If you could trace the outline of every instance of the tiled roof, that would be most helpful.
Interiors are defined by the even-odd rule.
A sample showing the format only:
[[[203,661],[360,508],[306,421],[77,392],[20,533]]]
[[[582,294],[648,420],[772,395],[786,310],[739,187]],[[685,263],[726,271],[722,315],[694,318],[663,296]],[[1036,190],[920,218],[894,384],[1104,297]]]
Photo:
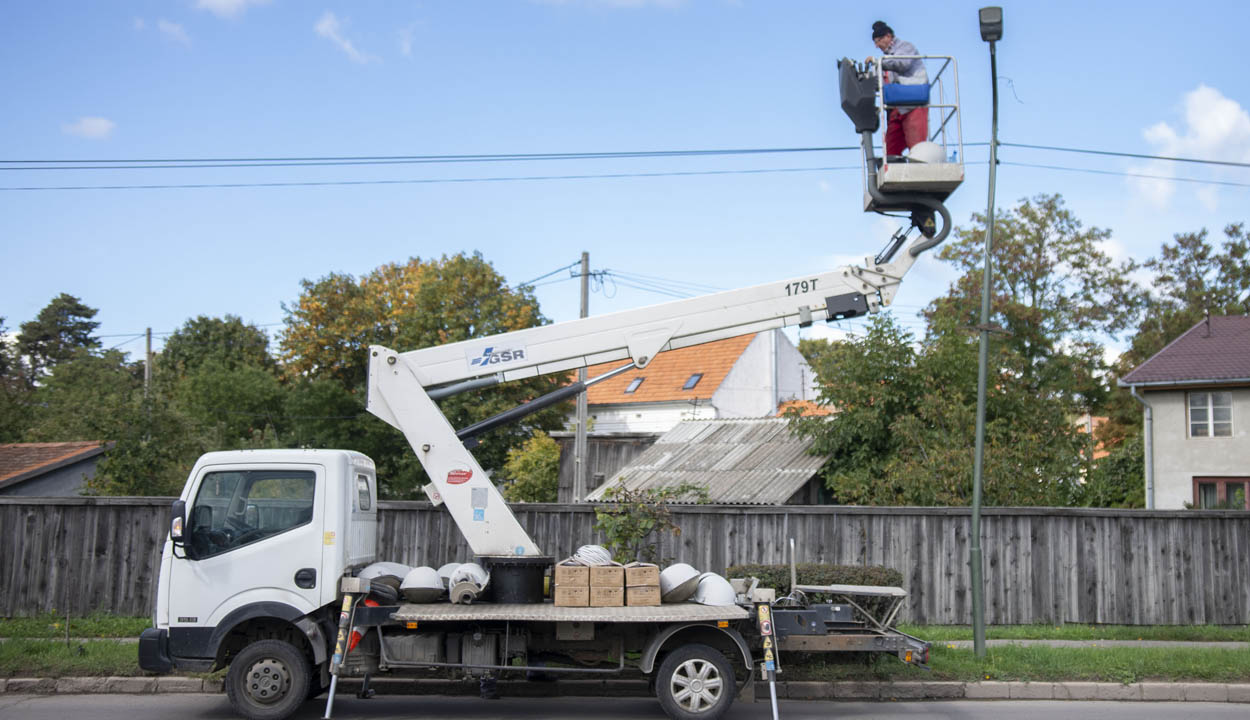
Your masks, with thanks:
[[[601,500],[605,490],[620,483],[633,490],[691,483],[708,488],[710,502],[725,504],[783,504],[818,472],[826,458],[807,454],[813,440],[800,438],[791,433],[788,420],[778,418],[683,421],[659,438],[654,444],[587,497],[589,501]]]
[[[102,443],[92,441],[72,442],[36,443],[0,444],[0,487],[8,486],[73,463],[90,458],[103,452],[105,448]]]
[[[832,406],[821,405],[809,400],[790,400],[779,403],[777,416],[782,417],[786,415],[791,409],[797,409],[802,416],[826,416],[836,414],[835,410]]]
[[[1124,377],[1119,384],[1126,385],[1231,381],[1250,378],[1250,316],[1221,316],[1200,322]]]
[[[709,400],[756,335],[751,334],[659,353],[646,368],[631,370],[592,386],[587,391],[588,405],[653,402],[684,401],[694,399]],[[592,378],[621,366],[622,361],[588,367],[587,377]],[[696,373],[702,373],[703,377],[692,390],[682,390],[683,385]],[[626,388],[638,377],[645,378],[634,393],[625,393]]]

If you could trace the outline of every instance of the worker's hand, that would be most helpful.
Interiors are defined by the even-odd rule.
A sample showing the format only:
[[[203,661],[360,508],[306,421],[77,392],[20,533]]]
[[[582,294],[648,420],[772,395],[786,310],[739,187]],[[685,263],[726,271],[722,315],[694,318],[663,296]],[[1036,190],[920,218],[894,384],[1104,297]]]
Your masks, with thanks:
[[[868,56],[865,61],[865,65],[869,65],[874,63],[875,59],[873,56]]]

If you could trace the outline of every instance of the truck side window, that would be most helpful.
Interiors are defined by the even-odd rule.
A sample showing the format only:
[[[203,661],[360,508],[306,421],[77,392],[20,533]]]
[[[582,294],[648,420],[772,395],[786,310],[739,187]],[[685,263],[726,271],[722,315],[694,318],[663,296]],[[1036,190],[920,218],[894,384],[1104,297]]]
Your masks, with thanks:
[[[311,471],[248,470],[210,473],[202,481],[190,512],[189,555],[194,559],[211,557],[311,522],[314,507],[315,473]]]
[[[366,475],[360,474],[356,476],[356,481],[358,496],[357,509],[360,511],[369,511],[371,508],[371,493],[369,479]]]

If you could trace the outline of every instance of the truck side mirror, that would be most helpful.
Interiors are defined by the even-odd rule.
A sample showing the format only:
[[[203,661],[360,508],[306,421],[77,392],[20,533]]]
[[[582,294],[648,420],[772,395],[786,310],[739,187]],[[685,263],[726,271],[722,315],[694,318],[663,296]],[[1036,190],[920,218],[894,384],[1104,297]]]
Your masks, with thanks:
[[[174,501],[171,506],[170,537],[173,544],[174,548],[185,548],[186,508],[186,502],[180,499]]]

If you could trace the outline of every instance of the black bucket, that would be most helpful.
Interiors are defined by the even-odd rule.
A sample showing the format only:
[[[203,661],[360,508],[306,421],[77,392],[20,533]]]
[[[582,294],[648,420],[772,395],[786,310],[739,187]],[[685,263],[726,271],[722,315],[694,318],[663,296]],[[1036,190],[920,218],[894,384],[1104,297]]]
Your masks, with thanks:
[[[543,601],[544,577],[555,562],[552,556],[482,556],[477,559],[490,574],[490,594],[493,601],[499,603],[539,603]]]

